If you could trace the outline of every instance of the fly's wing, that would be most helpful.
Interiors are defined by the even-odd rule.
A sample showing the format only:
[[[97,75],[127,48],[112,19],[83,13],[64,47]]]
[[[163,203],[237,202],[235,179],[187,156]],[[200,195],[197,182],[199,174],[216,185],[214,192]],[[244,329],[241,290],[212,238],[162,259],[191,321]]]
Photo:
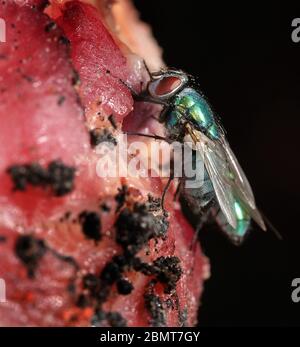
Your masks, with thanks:
[[[244,203],[246,207],[249,207],[249,212],[254,221],[264,230],[266,230],[265,224],[261,215],[257,209],[252,189],[246,176],[236,158],[228,143],[224,137],[223,140],[223,145],[227,158],[228,165],[228,169],[232,175],[232,179],[234,183],[234,187],[240,197]]]
[[[225,138],[223,138],[223,143],[224,149],[228,158],[228,165],[231,173],[232,173],[235,183],[239,189],[241,193],[242,196],[252,209],[256,209],[255,201],[252,189],[248,181],[248,180],[236,158],[235,154],[234,154]]]
[[[220,207],[228,222],[235,229],[237,225],[235,206],[236,198],[240,199],[244,207],[249,214],[262,229],[267,230],[260,214],[256,207],[252,190],[249,183],[229,145],[224,138],[220,141],[213,141],[208,138],[202,133],[195,134],[195,131],[191,129],[193,132],[193,140],[197,139],[198,145],[197,145],[200,149],[203,160],[213,185]]]
[[[227,169],[227,164],[223,154],[222,148],[218,144],[211,141],[207,139],[209,142],[205,140],[203,142],[202,135],[199,139],[198,145],[200,146],[200,151],[203,158],[204,164],[212,182],[217,199],[219,203],[220,207],[228,222],[234,229],[237,227],[237,221],[234,206],[235,201],[232,193],[232,189],[227,178],[225,176]]]

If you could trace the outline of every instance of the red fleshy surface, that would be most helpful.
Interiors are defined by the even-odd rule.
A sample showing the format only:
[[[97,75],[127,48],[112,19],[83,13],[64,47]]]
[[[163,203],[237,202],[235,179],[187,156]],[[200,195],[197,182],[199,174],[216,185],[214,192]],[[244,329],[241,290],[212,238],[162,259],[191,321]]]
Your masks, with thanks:
[[[37,326],[88,326],[93,312],[91,308],[79,309],[75,304],[78,293],[82,290],[81,277],[88,272],[98,273],[112,256],[122,251],[114,241],[115,204],[114,196],[121,185],[121,179],[100,179],[96,174],[97,156],[90,146],[82,108],[85,108],[87,118],[100,109],[103,117],[113,112],[119,121],[131,111],[133,102],[130,91],[118,80],[131,81],[133,85],[139,85],[137,70],[127,64],[127,59],[93,7],[74,1],[65,5],[61,17],[56,19],[61,28],[45,31],[50,18],[27,5],[16,4],[8,0],[2,7],[1,15],[7,22],[7,44],[0,44],[0,115],[1,119],[0,138],[0,235],[6,237],[8,241],[0,243],[0,277],[7,282],[7,303],[0,303],[0,325]],[[195,323],[204,274],[206,270],[206,259],[202,256],[199,246],[194,254],[189,248],[193,232],[179,211],[175,209],[170,193],[166,205],[170,213],[170,225],[166,241],[159,240],[157,246],[152,239],[149,244],[149,255],[141,251],[143,259],[150,262],[160,256],[177,255],[181,261],[183,274],[176,287],[180,310],[187,308],[188,313],[187,326]],[[62,197],[53,197],[48,189],[30,188],[23,192],[12,192],[12,183],[6,171],[7,167],[14,164],[38,162],[43,166],[55,159],[61,159],[65,164],[77,166],[77,173],[74,192]],[[134,284],[134,291],[128,296],[118,295],[114,286],[104,307],[106,311],[119,311],[130,326],[148,326],[150,321],[149,314],[145,308],[143,296],[149,277],[130,271],[127,275]],[[40,262],[34,279],[28,279],[26,270],[14,253],[14,247],[18,234],[30,233],[44,240],[50,248],[75,259],[81,269],[77,273],[73,267],[47,252]],[[85,238],[78,223],[74,218],[85,209],[96,211],[101,215],[102,227],[105,236],[99,244]],[[131,194],[134,200],[144,201],[148,193],[160,196],[165,183],[158,179],[122,180],[131,187]],[[166,309],[167,326],[178,326],[178,310]],[[79,89],[71,83],[74,75],[73,66],[78,71],[81,81]],[[100,212],[99,206],[103,201],[112,206],[111,213]],[[76,275],[76,294],[67,291],[67,286]],[[68,48],[59,38],[65,34],[72,45]],[[170,294],[163,294],[158,286],[157,291],[163,301],[170,298]],[[60,220],[67,210],[72,213],[69,220]],[[57,102],[61,96],[66,97],[61,105]],[[79,103],[77,91],[82,99]],[[100,98],[102,103],[97,105]]]
[[[12,183],[5,171],[13,163],[39,162],[44,165],[51,161],[59,158],[69,165],[74,165],[76,161],[76,154],[87,155],[90,146],[82,109],[77,100],[78,96],[71,83],[74,73],[66,48],[59,40],[62,33],[60,30],[54,30],[48,33],[45,32],[45,27],[50,21],[46,16],[28,6],[21,7],[11,3],[6,5],[2,5],[7,25],[7,42],[0,45],[2,57],[1,62],[1,90],[0,99],[1,127],[0,140],[3,145],[0,148],[0,176],[1,184],[0,188],[2,211],[7,203],[2,197],[8,197],[10,203],[20,208],[29,215],[38,209],[48,213],[52,207],[63,203],[63,199],[52,198],[46,190],[34,189],[24,200],[24,194],[12,191]],[[64,100],[61,105],[59,101],[63,96]]]
[[[91,107],[91,105],[98,104],[98,108],[109,114],[113,114],[117,120],[122,120],[133,108],[133,101],[130,91],[121,81],[126,82],[132,72],[129,67],[126,59],[114,39],[100,19],[100,15],[96,9],[89,5],[75,1],[65,3],[62,15],[57,20],[68,38],[71,42],[71,53],[72,61],[81,78],[81,90],[80,94],[83,102],[87,107]]]

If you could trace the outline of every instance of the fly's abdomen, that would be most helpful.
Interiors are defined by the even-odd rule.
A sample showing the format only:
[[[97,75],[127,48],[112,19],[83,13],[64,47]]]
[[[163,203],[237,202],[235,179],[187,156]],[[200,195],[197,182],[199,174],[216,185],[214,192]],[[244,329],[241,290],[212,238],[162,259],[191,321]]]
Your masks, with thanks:
[[[184,178],[181,183],[182,185],[182,196],[191,210],[193,214],[198,215],[202,215],[208,211],[215,201],[215,195],[212,183],[210,179],[206,170],[205,169],[203,180],[201,186],[197,188],[187,188],[187,183],[188,179]]]
[[[244,239],[250,227],[251,218],[250,216],[243,207],[241,203],[240,203],[238,199],[237,198],[234,204],[234,208],[237,222],[237,225],[235,229],[228,223],[225,217],[221,211],[220,209],[216,215],[216,219],[223,231],[230,239],[230,240],[236,244],[241,244],[241,243]]]
[[[220,130],[216,122],[214,117],[213,112],[207,102],[195,89],[191,88],[185,88],[176,96],[175,105],[173,113],[175,112],[178,120],[178,113],[190,122],[191,122],[196,129],[206,134],[210,139],[214,140],[218,140],[220,137]],[[170,123],[174,124],[173,120],[174,120],[175,115],[169,118]]]
[[[193,215],[197,215],[199,219],[200,224],[202,219],[209,211],[212,211],[212,215],[214,215],[217,222],[222,230],[230,239],[234,244],[240,244],[244,239],[250,227],[251,217],[238,198],[234,199],[234,211],[237,224],[235,229],[230,225],[218,205],[217,200],[212,182],[205,167],[203,167],[204,171],[203,179],[197,181],[197,188],[189,188],[187,183],[192,181],[184,176],[181,183],[181,195]],[[195,151],[192,160],[195,164],[196,161],[202,159],[197,158]]]
[[[189,208],[194,215],[198,215],[199,221],[200,223],[202,217],[209,211],[214,210],[218,211],[215,216],[216,220],[224,234],[226,234],[229,238],[234,244],[241,244],[250,228],[251,218],[246,212],[238,201],[235,202],[235,210],[237,221],[237,225],[235,229],[228,223],[224,215],[218,206],[212,184],[210,180],[207,175],[204,180],[202,186],[196,189],[192,189],[186,188],[182,190],[182,196],[186,202]]]

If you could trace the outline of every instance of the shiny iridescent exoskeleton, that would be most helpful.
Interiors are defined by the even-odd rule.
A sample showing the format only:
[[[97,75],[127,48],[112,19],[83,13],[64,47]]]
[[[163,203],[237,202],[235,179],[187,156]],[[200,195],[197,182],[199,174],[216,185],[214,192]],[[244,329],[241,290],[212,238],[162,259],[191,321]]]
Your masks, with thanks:
[[[175,70],[165,70],[152,74],[146,90],[143,95],[148,101],[163,104],[164,108],[160,116],[160,120],[165,126],[168,138],[183,142],[188,136],[196,146],[205,167],[205,175],[204,184],[199,188],[182,188],[181,193],[194,211],[202,214],[208,209],[216,205],[219,207],[216,217],[223,230],[233,242],[240,243],[248,230],[252,218],[264,231],[266,229],[263,219],[256,206],[252,190],[244,173],[240,166],[227,141],[223,129],[208,103],[194,82],[193,78],[181,71]]]

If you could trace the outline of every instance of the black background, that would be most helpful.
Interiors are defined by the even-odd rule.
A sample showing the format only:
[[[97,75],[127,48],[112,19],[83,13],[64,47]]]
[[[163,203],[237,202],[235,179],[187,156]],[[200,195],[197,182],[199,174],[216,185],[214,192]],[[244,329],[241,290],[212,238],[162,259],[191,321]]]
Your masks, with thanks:
[[[164,50],[164,57],[167,64],[184,70],[199,77],[202,90],[221,118],[232,147],[251,182],[256,196],[257,203],[285,238],[279,242],[271,232],[266,233],[254,229],[242,247],[232,246],[215,227],[207,227],[201,233],[200,237],[203,250],[210,259],[212,276],[206,283],[199,315],[199,326],[258,325],[300,325],[300,305],[291,301],[291,280],[300,276],[299,194],[300,190],[299,168],[300,68],[300,43],[294,43],[291,39],[292,28],[291,23],[294,18],[300,17],[300,6],[296,7],[292,2],[248,3],[242,1],[233,3],[196,0],[175,1],[171,0],[136,0],[135,3],[145,21],[151,24],[155,36]]]

